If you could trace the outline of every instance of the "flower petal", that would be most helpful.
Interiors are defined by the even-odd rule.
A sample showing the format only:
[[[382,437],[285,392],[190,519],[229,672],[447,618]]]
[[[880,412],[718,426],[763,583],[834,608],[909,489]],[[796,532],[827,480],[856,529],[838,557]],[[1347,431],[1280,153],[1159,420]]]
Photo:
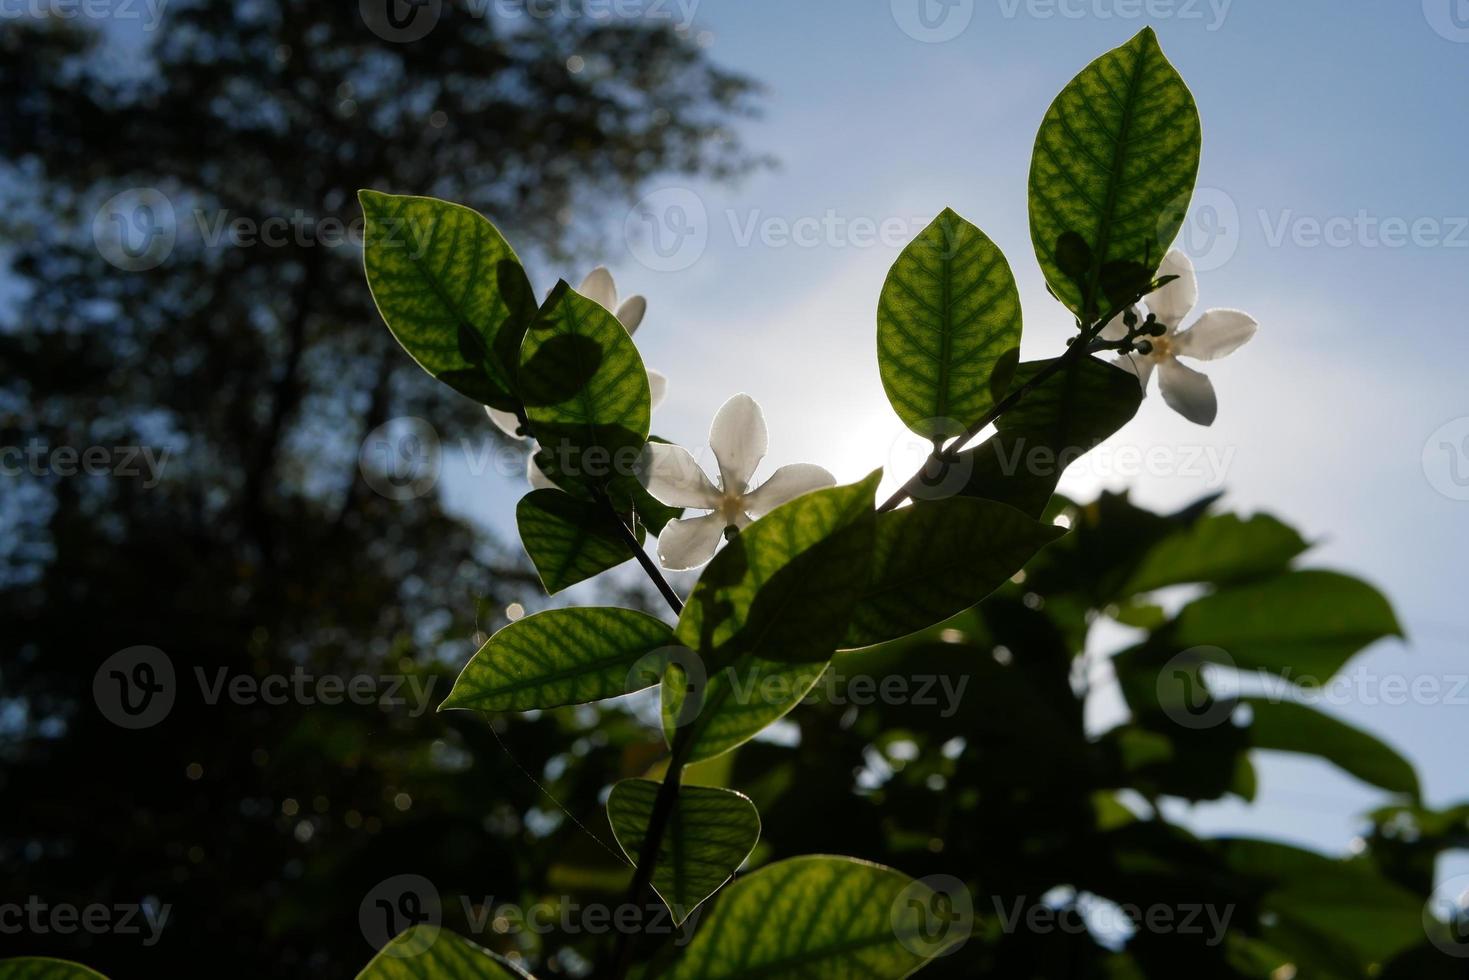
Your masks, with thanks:
[[[1110,341],[1117,341],[1125,339],[1129,332],[1124,319],[1126,313],[1120,313],[1109,322],[1100,332],[1098,336],[1102,339]],[[1133,306],[1127,311],[1138,317],[1137,306]]]
[[[616,317],[631,336],[635,332],[645,316],[647,305],[646,299],[640,295],[633,295],[616,308]]]
[[[486,406],[486,411],[493,424],[506,435],[517,440],[522,440],[526,437],[520,432],[520,420],[514,413],[502,411]]]
[[[820,466],[802,463],[780,467],[758,488],[744,497],[742,510],[752,518],[758,519],[782,504],[810,491],[835,485],[836,481],[833,475]]]
[[[721,502],[721,495],[689,452],[681,447],[662,443],[651,442],[646,445],[638,464],[639,480],[653,497],[668,506],[705,509],[717,509]]]
[[[750,480],[768,449],[768,433],[760,406],[747,394],[742,393],[730,398],[718,412],[711,426],[709,444],[718,461],[721,474],[721,486],[726,492],[743,493],[748,489]]]
[[[706,563],[715,555],[726,524],[719,514],[709,514],[701,517],[671,520],[664,528],[659,536],[658,551],[660,562],[669,570],[680,571],[695,568]]]
[[[648,369],[647,374],[650,391],[650,408],[657,408],[665,398],[668,384],[666,376],[656,370]]]
[[[587,275],[578,288],[577,292],[602,306],[610,312],[617,308],[617,294],[613,279],[608,269],[603,266],[598,266]]]
[[[1155,360],[1151,357],[1135,354],[1125,354],[1120,356],[1112,363],[1117,367],[1135,376],[1139,381],[1140,385],[1145,393],[1155,365]]]
[[[1203,360],[1213,360],[1229,354],[1253,338],[1258,328],[1258,322],[1245,313],[1233,310],[1220,309],[1207,311],[1193,326],[1177,335],[1174,341],[1174,348],[1177,354]]]
[[[1159,387],[1166,403],[1189,421],[1205,426],[1211,425],[1217,414],[1217,398],[1213,387],[1207,376],[1180,363],[1173,356],[1164,359],[1159,368]]]
[[[1187,255],[1180,250],[1174,249],[1168,253],[1157,271],[1157,278],[1168,276],[1178,276],[1174,280],[1146,297],[1148,307],[1158,320],[1171,328],[1177,328],[1198,302],[1198,284],[1193,264]]]
[[[526,478],[533,489],[558,489],[556,484],[545,473],[537,463],[534,452],[527,460]]]

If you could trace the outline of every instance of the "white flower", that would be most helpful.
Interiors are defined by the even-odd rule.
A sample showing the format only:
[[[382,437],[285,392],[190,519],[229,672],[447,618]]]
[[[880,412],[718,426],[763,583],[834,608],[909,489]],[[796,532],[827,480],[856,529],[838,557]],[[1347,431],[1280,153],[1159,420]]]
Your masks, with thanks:
[[[646,447],[640,470],[640,480],[654,498],[669,506],[713,511],[707,515],[671,521],[660,535],[658,553],[663,566],[671,570],[685,570],[701,566],[712,558],[727,527],[741,529],[782,504],[812,490],[835,485],[835,479],[826,469],[810,464],[794,464],[780,467],[759,487],[751,490],[751,478],[768,450],[768,435],[761,408],[749,395],[739,394],[727,401],[714,418],[708,441],[720,468],[718,486],[710,480],[685,448],[652,442]]]
[[[634,334],[645,316],[647,305],[645,298],[640,295],[630,296],[619,305],[616,287],[610,272],[600,265],[587,275],[576,290],[583,296],[592,300],[614,314],[630,335]],[[513,413],[485,407],[490,419],[505,434],[517,440],[524,439],[518,417]],[[652,406],[656,407],[663,399],[667,386],[667,378],[659,372],[647,370]],[[536,484],[536,478],[531,476],[532,485]],[[531,470],[536,470],[532,461]],[[543,474],[542,479],[549,485]]]
[[[1152,345],[1148,353],[1134,352],[1122,355],[1116,363],[1137,376],[1145,391],[1155,367],[1159,377],[1159,388],[1166,403],[1190,421],[1206,426],[1211,425],[1217,414],[1217,396],[1207,376],[1177,361],[1179,356],[1211,361],[1231,353],[1255,336],[1258,324],[1251,316],[1235,310],[1217,309],[1206,311],[1188,330],[1177,329],[1198,302],[1198,283],[1193,264],[1183,252],[1174,249],[1165,258],[1156,275],[1178,277],[1146,297],[1148,309],[1166,331],[1160,336],[1143,336],[1138,339]],[[1123,340],[1129,333],[1121,315],[1101,330],[1100,337],[1107,340]]]

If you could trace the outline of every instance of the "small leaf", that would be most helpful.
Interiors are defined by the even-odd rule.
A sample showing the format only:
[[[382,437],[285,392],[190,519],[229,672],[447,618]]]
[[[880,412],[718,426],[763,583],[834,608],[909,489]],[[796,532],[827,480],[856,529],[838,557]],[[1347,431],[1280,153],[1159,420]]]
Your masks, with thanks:
[[[631,338],[612,313],[574,291],[563,281],[556,286],[527,333],[520,353],[519,390],[548,476],[562,486],[603,487],[618,478],[631,478],[649,433],[650,393],[645,367]]]
[[[783,860],[749,874],[727,888],[703,919],[692,942],[664,975],[665,980],[844,980],[851,977],[904,978],[963,936],[945,919],[939,923],[955,935],[934,934],[928,927],[938,904],[931,888],[892,869],[845,857],[814,855]]]
[[[1018,362],[1022,325],[1020,299],[1014,278],[1002,251],[979,229],[947,208],[907,246],[890,270],[879,299],[877,339],[881,379],[891,405],[909,428],[926,438],[951,437],[979,421],[1003,393]]]
[[[508,625],[492,636],[470,660],[439,710],[461,708],[488,711],[522,711],[582,703],[623,695],[647,686],[641,675],[629,676],[641,659],[676,642],[669,626],[647,614],[627,609],[578,607],[544,611]]]
[[[1043,513],[1065,469],[1130,421],[1141,403],[1142,394],[1135,376],[1090,356],[1076,358],[1027,392],[1015,407],[998,418],[996,434],[975,448],[964,451],[952,465],[965,481],[961,494],[1004,502],[1035,518]],[[1031,381],[1053,362],[1043,361],[1020,364],[1013,384],[1017,388]],[[915,496],[921,500],[925,493],[922,484],[914,483]]]
[[[1192,94],[1160,48],[1152,28],[1146,28],[1126,44],[1098,58],[1067,85],[1049,108],[1036,139],[1029,184],[1031,233],[1036,253],[1052,291],[1086,326],[1147,291],[1160,262],[1180,229],[1195,184],[1200,158],[1201,126]]]
[[[1398,753],[1373,736],[1305,705],[1251,697],[1243,700],[1251,707],[1252,717],[1249,733],[1256,748],[1314,755],[1371,784],[1391,792],[1419,796],[1419,782],[1413,766]]]
[[[554,594],[633,558],[633,552],[618,531],[613,517],[601,506],[554,489],[532,491],[520,500],[516,510],[517,524],[522,542],[535,567],[548,594]]]
[[[106,980],[103,974],[76,963],[48,957],[19,957],[21,958],[0,959],[0,980]]]
[[[1378,591],[1359,579],[1327,571],[1303,570],[1221,590],[1191,602],[1179,614],[1169,636],[1174,648],[1205,646],[1222,648],[1241,670],[1258,669],[1278,673],[1295,683],[1309,685],[1326,683],[1354,654],[1381,638],[1403,635],[1390,605]]]
[[[868,575],[874,523],[874,495],[881,471],[856,484],[813,491],[780,506],[736,536],[707,567],[686,604],[676,632],[681,643],[698,652],[707,677],[691,678],[678,669],[665,676],[662,689],[664,726],[670,740],[680,720],[695,727],[689,762],[711,758],[744,742],[794,707],[818,680],[846,632],[857,594]]]
[[[872,578],[859,599],[844,644],[850,647],[866,646],[901,637],[940,622],[978,603],[1021,569],[1037,551],[1065,532],[1060,527],[1038,523],[1014,508],[993,501],[964,497],[932,500],[878,515],[872,562]]]
[[[1132,595],[1178,584],[1197,583],[1229,584],[1281,571],[1309,545],[1294,529],[1267,515],[1255,515],[1246,520],[1232,514],[1220,514],[1207,517],[1164,540],[1150,550],[1124,589],[1123,594]]]
[[[672,911],[675,925],[680,925],[690,913],[728,881],[752,851],[760,835],[760,818],[754,805],[744,794],[712,787],[681,785],[660,845],[652,879],[653,887]],[[646,837],[660,783],[645,779],[628,779],[615,784],[607,802],[608,817],[619,845],[630,860],[637,862]]]
[[[357,980],[534,980],[529,975],[500,956],[436,926],[419,925],[412,927],[396,937],[377,954],[357,976]]]
[[[364,264],[371,293],[386,324],[405,350],[429,373],[466,396],[507,412],[519,407],[515,381],[521,340],[537,309],[530,284],[515,253],[490,221],[469,208],[432,198],[394,195],[364,189],[358,195],[364,214]]]

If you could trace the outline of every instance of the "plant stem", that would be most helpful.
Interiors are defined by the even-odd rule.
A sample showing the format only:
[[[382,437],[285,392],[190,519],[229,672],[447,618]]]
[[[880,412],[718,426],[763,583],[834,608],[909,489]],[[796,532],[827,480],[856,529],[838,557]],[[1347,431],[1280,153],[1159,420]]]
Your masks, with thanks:
[[[675,615],[681,615],[683,608],[683,602],[664,577],[656,564],[638,541],[635,534],[623,521],[621,516],[605,494],[599,493],[598,497],[602,503],[608,515],[616,526],[619,534],[647,575],[668,603]]]

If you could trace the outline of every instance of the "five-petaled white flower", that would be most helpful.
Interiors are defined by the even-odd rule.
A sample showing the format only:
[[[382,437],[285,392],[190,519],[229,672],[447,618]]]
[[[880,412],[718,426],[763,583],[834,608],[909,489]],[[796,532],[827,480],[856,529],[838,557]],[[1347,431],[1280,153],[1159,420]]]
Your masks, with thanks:
[[[1178,362],[1178,356],[1210,361],[1231,353],[1255,336],[1258,324],[1251,316],[1235,310],[1215,309],[1205,312],[1188,330],[1177,329],[1198,302],[1198,282],[1191,260],[1176,248],[1166,256],[1156,275],[1178,277],[1146,297],[1147,308],[1165,330],[1160,336],[1139,336],[1138,341],[1149,345],[1144,350],[1123,354],[1116,363],[1137,376],[1145,391],[1155,367],[1159,376],[1159,388],[1166,403],[1190,421],[1206,426],[1211,425],[1217,414],[1217,398],[1209,377]],[[1101,331],[1100,338],[1115,341],[1129,336],[1123,316],[1118,316]],[[1138,316],[1135,307],[1130,315]]]
[[[812,490],[835,485],[834,476],[821,467],[810,464],[792,464],[778,468],[760,487],[751,489],[751,478],[768,450],[768,434],[761,408],[750,396],[741,393],[728,400],[715,416],[708,441],[720,468],[718,485],[711,481],[685,448],[651,442],[645,449],[639,476],[652,497],[670,506],[713,511],[707,515],[671,521],[660,534],[658,552],[662,565],[671,570],[688,570],[711,560],[727,528],[741,529],[782,504]]]
[[[634,334],[645,316],[647,305],[645,298],[634,294],[619,304],[615,282],[609,270],[600,265],[590,272],[577,288],[577,292],[613,313],[630,335]],[[525,439],[516,413],[499,410],[486,406],[487,413],[492,422],[506,435],[517,440]],[[527,461],[527,479],[533,489],[546,489],[557,487],[537,465],[534,450]],[[649,369],[647,373],[651,398],[651,407],[656,407],[663,400],[667,387],[667,378],[659,372]]]

